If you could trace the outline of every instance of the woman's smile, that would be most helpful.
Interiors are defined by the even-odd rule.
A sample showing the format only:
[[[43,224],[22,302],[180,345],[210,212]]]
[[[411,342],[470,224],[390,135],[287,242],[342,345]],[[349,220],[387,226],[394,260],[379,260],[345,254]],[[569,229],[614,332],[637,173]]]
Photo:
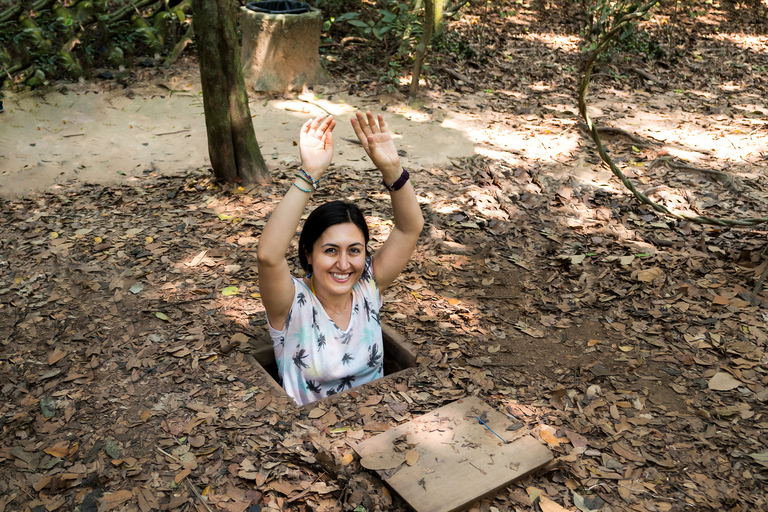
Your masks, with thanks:
[[[311,265],[316,295],[327,300],[334,296],[346,296],[360,277],[364,269],[366,256],[364,236],[359,227],[350,222],[333,225],[326,229],[315,243],[311,254],[307,254],[307,261]]]

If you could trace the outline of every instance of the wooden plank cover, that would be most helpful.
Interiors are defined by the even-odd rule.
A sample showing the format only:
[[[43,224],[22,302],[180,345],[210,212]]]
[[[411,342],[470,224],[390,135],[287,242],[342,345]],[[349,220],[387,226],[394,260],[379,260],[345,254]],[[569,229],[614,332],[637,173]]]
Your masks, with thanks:
[[[380,434],[358,444],[355,448],[364,466],[378,471],[387,484],[418,512],[451,512],[465,509],[478,500],[494,493],[519,478],[549,462],[553,457],[549,449],[529,435],[505,444],[475,417],[480,417],[499,435],[509,441],[516,433],[505,431],[511,422],[503,415],[478,398],[469,397],[442,407]]]

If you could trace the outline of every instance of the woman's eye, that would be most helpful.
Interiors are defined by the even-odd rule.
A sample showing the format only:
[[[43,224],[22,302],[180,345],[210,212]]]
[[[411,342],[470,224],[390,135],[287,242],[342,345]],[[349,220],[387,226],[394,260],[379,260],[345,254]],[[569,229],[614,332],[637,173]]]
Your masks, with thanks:
[[[362,251],[358,248],[353,248],[349,251],[353,254],[358,254]]]
[[[325,253],[330,254],[335,252],[335,249],[333,248],[329,248],[325,250]]]

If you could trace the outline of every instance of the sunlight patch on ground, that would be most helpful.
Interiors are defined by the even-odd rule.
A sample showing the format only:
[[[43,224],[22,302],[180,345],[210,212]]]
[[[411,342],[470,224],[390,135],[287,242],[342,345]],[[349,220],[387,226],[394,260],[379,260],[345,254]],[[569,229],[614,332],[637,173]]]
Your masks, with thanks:
[[[430,122],[433,116],[426,112],[412,109],[409,109],[402,113],[403,116],[410,121],[417,122]]]
[[[570,36],[559,34],[538,32],[529,36],[531,40],[549,47],[552,49],[568,53],[577,53],[579,50],[578,45],[579,47],[580,38],[574,35]]]
[[[736,33],[722,33],[716,38],[718,39],[732,44],[740,48],[760,53],[768,52],[768,37],[764,36],[748,35]],[[767,4],[768,0],[764,0]]]
[[[330,114],[336,116],[340,116],[353,113],[358,109],[349,104],[332,102],[322,99],[315,98],[304,100],[287,100],[274,102],[273,106],[291,113],[296,117],[302,117],[307,114],[317,116]]]
[[[743,117],[735,119],[730,115],[714,112],[708,116],[706,123],[701,122],[701,113],[671,111],[681,100],[686,101],[685,97],[670,92],[664,94],[646,95],[632,103],[621,104],[613,98],[624,98],[622,94],[600,94],[598,105],[611,105],[611,110],[618,114],[616,119],[603,122],[599,114],[594,115],[590,106],[590,114],[596,125],[619,128],[641,137],[648,137],[666,145],[671,150],[678,152],[678,156],[695,165],[701,163],[711,168],[713,159],[719,162],[744,163],[756,164],[761,162],[767,145],[766,137],[760,128],[766,125],[765,121],[756,117],[764,117],[764,107],[750,103],[740,107],[756,118]],[[685,94],[698,98],[709,98],[710,94],[702,91],[691,91]]]
[[[436,206],[432,209],[437,213],[444,214],[448,214],[457,212],[462,210],[461,206],[454,204],[446,204],[444,205]]]

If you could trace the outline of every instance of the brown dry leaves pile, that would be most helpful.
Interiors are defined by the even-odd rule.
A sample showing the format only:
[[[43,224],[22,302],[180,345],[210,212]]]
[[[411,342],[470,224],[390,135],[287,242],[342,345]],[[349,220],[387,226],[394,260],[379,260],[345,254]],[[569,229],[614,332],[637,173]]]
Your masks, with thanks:
[[[3,203],[2,243],[2,424],[0,510],[34,509],[131,510],[184,510],[205,503],[214,510],[246,511],[253,505],[320,510],[362,507],[370,510],[404,506],[354,460],[351,444],[467,394],[479,394],[509,416],[514,430],[536,435],[557,454],[556,464],[487,502],[497,507],[562,506],[584,510],[670,510],[684,503],[704,510],[765,505],[752,482],[766,476],[766,318],[762,306],[751,306],[745,292],[761,269],[762,234],[755,231],[727,232],[670,223],[635,205],[628,196],[570,188],[557,177],[476,157],[452,168],[421,171],[416,179],[429,229],[406,272],[387,293],[385,307],[389,321],[419,347],[421,365],[398,380],[348,392],[329,403],[299,411],[255,370],[251,349],[267,337],[253,260],[260,230],[294,171],[277,174],[279,185],[251,194],[218,188],[205,177],[136,180],[135,185],[113,188],[86,186]],[[316,202],[340,196],[358,202],[369,215],[374,243],[382,241],[391,225],[387,196],[352,171],[337,169]],[[644,240],[648,233],[671,243],[655,245]]]

